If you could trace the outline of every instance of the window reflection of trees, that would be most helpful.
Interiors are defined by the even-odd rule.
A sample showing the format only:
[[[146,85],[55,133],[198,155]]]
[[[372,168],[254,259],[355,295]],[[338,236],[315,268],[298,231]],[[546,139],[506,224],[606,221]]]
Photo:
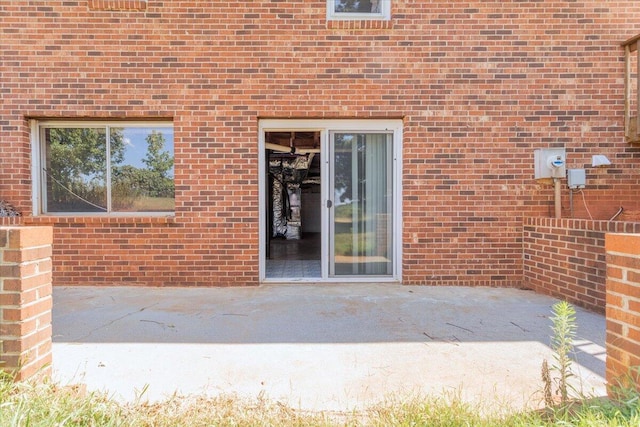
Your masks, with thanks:
[[[171,132],[169,142],[162,129],[142,129],[146,134],[146,155],[137,165],[128,147],[127,128],[118,127],[100,128],[45,128],[46,159],[45,163],[47,212],[104,212],[108,210],[108,199],[110,195],[111,211],[170,211],[174,209],[173,144]],[[107,133],[109,137],[109,146],[107,147]],[[106,172],[110,166],[110,175]]]
[[[339,205],[355,202],[353,200],[353,184],[352,180],[353,162],[352,145],[356,144],[358,163],[362,163],[363,153],[365,146],[365,135],[349,134],[335,134],[335,188],[336,204]],[[358,169],[359,175],[359,180],[363,171]]]
[[[105,129],[87,128],[46,129],[47,155],[47,194],[48,210],[53,212],[68,211],[106,211],[107,207],[106,178],[106,134]],[[113,152],[116,157],[121,148],[115,143]],[[122,140],[116,137],[115,141]]]
[[[382,0],[336,0],[335,5],[335,13],[381,13],[381,6],[380,4]]]

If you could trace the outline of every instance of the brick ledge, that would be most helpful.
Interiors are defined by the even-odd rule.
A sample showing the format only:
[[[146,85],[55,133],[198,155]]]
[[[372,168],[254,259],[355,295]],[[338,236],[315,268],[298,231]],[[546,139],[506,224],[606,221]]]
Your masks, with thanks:
[[[89,0],[88,4],[89,10],[100,11],[143,11],[147,9],[147,0]]]
[[[354,30],[374,30],[393,29],[393,20],[327,20],[327,29]]]
[[[576,229],[593,231],[621,233],[640,233],[640,222],[615,221],[603,220],[594,220],[566,218],[530,217],[523,217],[523,226],[531,226],[548,227],[570,229]]]

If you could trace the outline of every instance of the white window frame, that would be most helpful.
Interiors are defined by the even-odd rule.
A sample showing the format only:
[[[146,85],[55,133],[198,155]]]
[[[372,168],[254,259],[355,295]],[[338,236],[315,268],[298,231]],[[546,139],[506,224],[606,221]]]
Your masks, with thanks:
[[[391,2],[394,0],[381,0],[381,13],[339,13],[335,12],[335,8],[336,0],[327,0],[327,20],[386,20],[391,20]]]
[[[260,119],[259,124],[259,133],[258,137],[259,161],[259,279],[261,283],[305,282],[342,283],[346,280],[350,282],[385,282],[400,283],[402,279],[402,175],[403,119]],[[320,133],[321,147],[320,155],[323,179],[321,193],[322,201],[331,199],[327,182],[330,172],[328,155],[330,132],[384,132],[393,134],[393,238],[393,270],[390,276],[346,276],[330,277],[328,258],[329,254],[328,239],[322,238],[322,278],[298,278],[291,280],[284,278],[266,278],[266,218],[267,206],[265,198],[267,187],[265,176],[267,167],[264,154],[266,148],[265,133],[278,131],[316,131]],[[327,209],[322,209],[321,218],[323,235],[329,232],[329,221]]]
[[[75,216],[126,217],[166,217],[175,215],[175,210],[169,211],[145,212],[115,212],[111,211],[105,212],[46,212],[46,192],[45,187],[46,183],[45,174],[42,168],[43,162],[46,152],[44,133],[44,128],[70,128],[121,127],[145,127],[174,128],[172,121],[108,121],[54,120],[31,120],[32,183],[32,208],[33,216]],[[107,175],[110,180],[110,171],[107,169]],[[175,157],[175,137],[174,139],[174,159]]]

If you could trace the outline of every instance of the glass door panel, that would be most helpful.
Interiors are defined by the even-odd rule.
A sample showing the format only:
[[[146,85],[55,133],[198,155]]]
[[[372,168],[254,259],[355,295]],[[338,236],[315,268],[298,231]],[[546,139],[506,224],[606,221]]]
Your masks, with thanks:
[[[330,166],[332,171],[330,186],[331,207],[330,212],[330,257],[329,272],[330,276],[387,276],[393,274],[393,226],[393,160],[392,133],[331,132],[330,137],[331,161]]]

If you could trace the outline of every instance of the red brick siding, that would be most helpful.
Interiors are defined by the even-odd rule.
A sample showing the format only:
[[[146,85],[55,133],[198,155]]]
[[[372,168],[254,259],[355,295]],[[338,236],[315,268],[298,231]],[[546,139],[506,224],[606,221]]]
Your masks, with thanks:
[[[53,222],[47,218],[30,219],[35,224],[54,224],[54,272],[56,284],[69,284],[177,286],[243,285],[257,282],[258,271],[257,254],[250,251],[256,246],[248,229],[256,226],[257,221],[246,223],[231,216],[221,215],[207,223],[185,225],[174,218],[148,218],[144,219],[112,218],[57,219]],[[224,241],[224,235],[229,236],[229,241]]]
[[[619,385],[628,386],[634,384],[636,389],[640,391],[640,235],[606,234],[607,274],[607,305],[606,309],[607,321],[607,363],[606,376],[611,392],[615,393],[615,387]]]
[[[525,218],[523,236],[524,250],[524,286],[541,293],[553,296],[601,313],[605,312],[606,280],[607,264],[605,249],[605,234],[612,232],[640,232],[640,223],[541,218]]]
[[[0,91],[0,194],[28,216],[31,212],[31,160],[29,118],[172,119],[175,127],[176,219],[30,219],[29,223],[54,225],[56,241],[73,251],[53,266],[57,284],[114,283],[133,280],[137,283],[197,285],[256,284],[258,276],[258,161],[257,138],[259,118],[403,118],[403,283],[522,286],[522,217],[549,215],[553,208],[553,189],[533,182],[533,149],[566,146],[569,168],[590,165],[592,154],[607,154],[614,166],[588,171],[587,202],[595,218],[610,218],[620,205],[638,209],[639,150],[623,143],[623,51],[618,44],[636,33],[640,12],[636,1],[535,1],[469,2],[393,0],[392,20],[379,29],[360,23],[326,23],[326,1],[146,1],[146,11],[92,11],[86,1],[44,1],[34,2],[3,2],[0,44],[3,54],[3,82]],[[587,215],[575,201],[576,216]],[[567,214],[567,189],[563,189],[564,210]]]
[[[51,324],[52,296],[51,248],[53,231],[50,227],[0,227],[0,369],[17,374],[15,379],[22,380],[36,375],[50,375],[52,333]]]

